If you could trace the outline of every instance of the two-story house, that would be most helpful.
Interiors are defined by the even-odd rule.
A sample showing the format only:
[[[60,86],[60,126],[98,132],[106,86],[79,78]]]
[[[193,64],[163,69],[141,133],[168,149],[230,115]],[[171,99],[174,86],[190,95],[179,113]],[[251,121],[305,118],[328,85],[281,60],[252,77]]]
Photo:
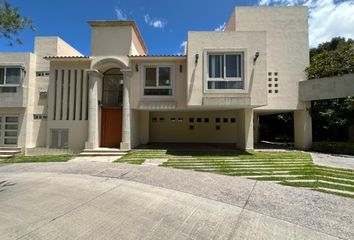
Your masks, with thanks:
[[[47,48],[47,43],[36,42],[35,54],[24,54],[17,62],[15,71],[6,59],[16,59],[4,54],[0,55],[4,70],[0,74],[4,85],[9,83],[9,87],[15,87],[18,92],[1,91],[0,98],[7,99],[0,103],[2,119],[1,138],[2,144],[13,144],[25,148],[44,146],[51,148],[66,148],[76,151],[106,147],[125,149],[131,149],[141,144],[154,143],[231,143],[242,149],[252,149],[258,137],[258,117],[263,114],[294,112],[295,146],[302,149],[310,147],[312,139],[311,118],[309,114],[309,103],[299,101],[299,82],[305,79],[304,69],[309,63],[308,30],[308,15],[306,7],[236,7],[232,13],[225,30],[221,32],[189,32],[187,42],[185,55],[148,55],[145,43],[134,21],[88,21],[92,29],[91,46],[91,56],[83,56],[75,50],[66,45],[65,52],[58,52],[62,47],[58,45]],[[6,126],[14,123],[18,122],[17,132],[9,135]],[[47,98],[41,99],[41,92],[47,90],[48,83]],[[39,76],[41,71],[47,72],[49,66],[49,75]],[[14,86],[15,75],[24,80],[18,80]],[[45,115],[45,119],[35,121]],[[20,116],[15,122],[15,115]]]

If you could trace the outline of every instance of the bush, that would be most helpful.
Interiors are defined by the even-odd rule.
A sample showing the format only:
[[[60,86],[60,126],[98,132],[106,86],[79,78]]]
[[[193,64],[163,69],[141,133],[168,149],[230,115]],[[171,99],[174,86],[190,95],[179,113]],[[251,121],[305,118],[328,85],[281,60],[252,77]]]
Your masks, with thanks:
[[[312,146],[312,149],[315,151],[329,153],[346,154],[350,155],[354,155],[354,142],[314,142]]]

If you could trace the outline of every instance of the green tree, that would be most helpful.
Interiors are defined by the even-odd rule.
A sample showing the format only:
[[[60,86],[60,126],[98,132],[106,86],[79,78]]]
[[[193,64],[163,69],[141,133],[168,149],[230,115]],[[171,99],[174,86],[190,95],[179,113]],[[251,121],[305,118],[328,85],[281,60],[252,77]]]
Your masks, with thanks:
[[[354,97],[349,97],[347,98],[313,101],[311,110],[313,122],[313,136],[315,141],[346,141],[348,138],[348,127],[354,124]],[[354,41],[351,39],[346,40],[345,38],[337,37],[330,41],[321,44],[316,48],[310,49],[310,66],[306,68],[306,70],[308,80],[333,76],[339,76],[345,74],[354,73]]]
[[[18,38],[18,34],[27,27],[33,31],[35,30],[33,26],[32,20],[29,18],[21,16],[17,7],[12,7],[7,1],[1,0],[0,1],[0,38],[4,38],[8,42],[11,47],[14,43],[21,44],[22,44],[22,42],[20,38]]]

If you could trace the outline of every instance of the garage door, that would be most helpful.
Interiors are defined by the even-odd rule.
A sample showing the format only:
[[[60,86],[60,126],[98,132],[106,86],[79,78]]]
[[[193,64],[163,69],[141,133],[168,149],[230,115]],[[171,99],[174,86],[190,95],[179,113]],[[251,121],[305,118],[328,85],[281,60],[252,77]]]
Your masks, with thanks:
[[[151,112],[149,120],[150,121],[149,126],[150,129],[149,134],[151,143],[165,142],[176,143],[236,143],[237,134],[237,127],[236,114],[233,112]]]

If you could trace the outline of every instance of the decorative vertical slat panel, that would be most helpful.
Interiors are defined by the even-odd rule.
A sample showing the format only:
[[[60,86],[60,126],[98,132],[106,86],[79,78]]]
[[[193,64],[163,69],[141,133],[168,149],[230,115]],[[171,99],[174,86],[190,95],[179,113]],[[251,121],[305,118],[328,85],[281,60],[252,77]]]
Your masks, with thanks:
[[[76,69],[74,70],[73,79],[73,118],[71,119],[76,120],[76,116],[77,116],[76,112],[77,108],[76,106],[77,102],[77,80],[78,70]]]
[[[83,117],[82,111],[83,113],[83,97],[84,93],[83,95],[84,83],[84,70],[79,71],[81,72],[80,81],[80,116],[79,120],[82,120],[82,115]]]
[[[67,105],[66,103],[67,107],[67,111],[66,120],[70,120],[70,115],[72,114],[70,114],[72,107],[72,93],[71,95],[72,89],[72,85],[71,87],[72,81],[71,82],[72,74],[72,70],[70,69],[68,70],[68,74],[67,78],[68,76],[67,84],[68,88],[67,89]]]
[[[70,84],[69,86],[70,90],[69,94],[70,98],[70,103],[68,105],[69,109],[69,113],[68,120],[74,120],[74,112],[75,98],[74,100],[75,93],[74,95],[75,87],[75,70],[71,70],[70,79]]]
[[[77,83],[76,90],[77,88],[76,93],[76,115],[75,113],[76,120],[80,120],[80,116],[81,102],[81,70],[79,70],[81,69],[77,70]]]
[[[64,78],[64,82],[63,87],[64,91],[62,95],[63,96],[62,107],[62,116],[61,120],[67,120],[67,116],[68,110],[67,112],[68,106],[68,91],[69,71],[71,71],[66,69],[65,71]]]
[[[55,120],[60,120],[61,106],[61,93],[62,77],[62,70],[58,70],[58,75],[56,89],[56,111],[55,109],[56,115]]]
[[[63,120],[63,111],[64,95],[64,91],[65,75],[65,70],[63,70],[65,69],[61,70],[61,76],[60,93],[60,115],[59,120]]]
[[[58,74],[58,70],[55,70],[54,75],[54,84],[50,84],[51,89],[54,97],[53,100],[53,109],[52,107],[53,115],[53,120],[56,120],[56,114],[57,110],[56,112],[57,104],[57,90]]]
[[[86,118],[88,104],[87,101],[87,93],[88,89],[86,88],[88,88],[87,75],[85,71],[84,70],[83,79],[83,89],[82,87],[83,92],[81,93],[83,93],[82,100],[82,118],[80,119],[85,120]]]
[[[89,77],[87,73],[85,80],[86,79],[87,86],[86,89],[86,115],[85,120],[88,120],[88,111],[89,105],[88,107],[89,97]]]

